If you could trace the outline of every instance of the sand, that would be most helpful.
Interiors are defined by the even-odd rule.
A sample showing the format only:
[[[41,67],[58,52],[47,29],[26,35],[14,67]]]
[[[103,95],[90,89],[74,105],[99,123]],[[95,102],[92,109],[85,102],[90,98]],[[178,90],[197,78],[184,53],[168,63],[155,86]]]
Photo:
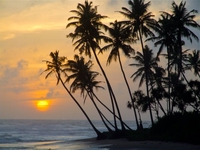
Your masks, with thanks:
[[[200,150],[200,145],[194,145],[182,143],[165,142],[153,141],[129,141],[125,139],[105,140],[85,139],[82,140],[70,141],[64,142],[66,141],[60,141],[44,144],[36,146],[35,149],[40,150]]]

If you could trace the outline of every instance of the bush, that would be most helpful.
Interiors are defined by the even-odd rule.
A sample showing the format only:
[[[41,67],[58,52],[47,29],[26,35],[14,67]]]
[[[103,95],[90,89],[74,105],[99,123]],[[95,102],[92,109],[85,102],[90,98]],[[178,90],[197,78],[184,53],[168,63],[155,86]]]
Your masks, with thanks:
[[[176,112],[176,113],[168,115],[158,119],[158,120],[151,128],[151,136],[156,140],[163,140],[181,142],[186,142],[195,144],[199,144],[200,138],[200,115],[199,113],[191,112],[182,114],[178,112]]]

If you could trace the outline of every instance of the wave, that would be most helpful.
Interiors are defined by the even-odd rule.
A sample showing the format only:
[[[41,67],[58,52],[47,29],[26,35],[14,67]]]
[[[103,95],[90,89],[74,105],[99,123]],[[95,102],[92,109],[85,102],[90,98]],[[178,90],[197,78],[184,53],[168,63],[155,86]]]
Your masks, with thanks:
[[[0,144],[18,143],[29,142],[35,142],[56,141],[68,141],[81,139],[90,138],[96,137],[96,135],[89,123],[85,120],[0,120]],[[95,126],[101,131],[107,131],[105,127],[101,121],[94,121]],[[131,121],[127,123],[130,124],[133,129],[135,128],[135,122]],[[146,127],[148,124],[147,122]]]
[[[15,137],[9,134],[2,134],[4,135],[0,135],[0,140],[1,138],[0,143],[11,143],[22,142],[22,141],[19,137]]]

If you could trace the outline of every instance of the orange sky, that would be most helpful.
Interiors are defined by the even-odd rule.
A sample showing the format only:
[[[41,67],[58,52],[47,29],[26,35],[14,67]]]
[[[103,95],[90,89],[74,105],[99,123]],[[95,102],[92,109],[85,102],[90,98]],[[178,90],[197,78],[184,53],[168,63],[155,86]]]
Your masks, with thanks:
[[[69,58],[73,58],[74,52],[72,45],[71,40],[66,38],[71,29],[64,29],[68,22],[67,18],[73,15],[69,11],[76,8],[78,2],[84,2],[84,0],[48,0],[46,1],[42,0],[38,1],[28,0],[1,0],[0,3],[0,119],[85,119],[78,108],[70,98],[64,89],[60,85],[56,86],[56,81],[53,76],[46,80],[44,79],[46,75],[39,75],[46,67],[42,60],[49,60],[49,53],[56,50],[60,50],[60,55],[64,55]],[[113,62],[110,66],[105,68],[110,79],[120,106],[124,119],[133,119],[133,111],[126,109],[126,103],[129,99],[118,64]],[[115,20],[124,19],[123,16],[115,12],[121,9],[122,6],[128,7],[127,0],[93,0],[94,5],[98,5],[99,14],[110,16],[109,18],[103,22],[108,23]],[[157,17],[159,11],[170,11],[171,0],[153,0],[150,9]],[[50,103],[49,110],[41,112],[36,108],[35,102],[39,100],[48,100]],[[196,9],[200,12],[200,0],[187,0],[187,10]],[[93,119],[99,119],[96,114],[96,113],[88,99],[84,107]],[[124,66],[128,79],[135,70],[127,65],[131,63],[131,60],[123,58]],[[106,91],[99,90],[97,94],[101,97],[100,98],[110,105],[109,101],[106,102],[108,96]],[[192,45],[188,45],[190,49],[200,49],[200,44],[195,41]],[[130,84],[133,91],[137,89],[139,83],[132,83],[130,79]],[[100,56],[101,63],[105,65],[107,57],[105,53],[103,56]],[[83,100],[78,93],[74,95],[81,101]],[[200,16],[199,14],[196,21],[200,24]],[[140,47],[140,45],[133,45],[134,48]],[[148,119],[148,115],[144,115],[144,118]],[[200,37],[200,32],[195,33]],[[94,67],[94,69],[98,69],[98,67]],[[179,0],[175,2],[181,2]]]

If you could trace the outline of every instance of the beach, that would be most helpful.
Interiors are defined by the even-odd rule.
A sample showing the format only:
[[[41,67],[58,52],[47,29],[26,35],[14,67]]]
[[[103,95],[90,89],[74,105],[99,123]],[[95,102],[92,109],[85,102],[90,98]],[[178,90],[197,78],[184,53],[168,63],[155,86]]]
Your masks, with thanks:
[[[194,145],[183,143],[168,142],[158,141],[129,141],[125,139],[104,140],[96,140],[95,138],[94,138],[87,139],[64,142],[64,141],[49,143],[41,145],[36,146],[35,149],[40,150],[65,150],[198,150],[200,149],[200,145]]]
[[[95,137],[96,137],[95,133],[89,125],[87,121],[79,120],[0,120],[0,150],[53,150],[200,150],[200,145],[194,145],[182,143],[178,143],[158,141],[129,141],[126,139],[118,139],[110,140],[112,139],[100,140],[96,140]],[[106,130],[103,125],[101,121],[94,121],[95,124],[102,132]],[[130,121],[126,122],[134,129],[136,125]],[[148,122],[144,125],[148,126]]]

